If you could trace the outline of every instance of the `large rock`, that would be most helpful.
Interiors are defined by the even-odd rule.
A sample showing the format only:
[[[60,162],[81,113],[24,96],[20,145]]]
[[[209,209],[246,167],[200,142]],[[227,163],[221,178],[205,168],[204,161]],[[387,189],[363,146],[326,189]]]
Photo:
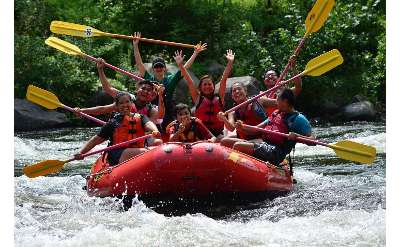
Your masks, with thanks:
[[[70,125],[70,122],[67,118],[65,114],[58,112],[54,110],[46,110],[43,108],[24,99],[14,99],[14,131],[26,131],[58,127],[62,127]]]
[[[103,91],[102,87],[98,87],[98,89],[96,93],[92,96],[90,97],[88,101],[88,105],[84,106],[80,106],[83,107],[81,108],[94,106],[107,105],[113,103],[114,101],[113,97],[107,94]],[[132,93],[134,92],[129,92]]]
[[[364,100],[364,101],[352,103],[344,107],[343,114],[343,115],[346,120],[364,120],[371,121],[375,119],[376,113],[376,112],[372,103],[368,101]]]
[[[241,82],[246,87],[248,96],[250,97],[259,94],[260,90],[259,88],[260,82],[255,78],[251,76],[242,76],[240,77],[234,77],[228,78],[226,86],[225,95],[225,110],[230,108],[234,106],[234,101],[232,100],[231,91],[232,85],[236,82]],[[215,93],[217,94],[219,91],[220,83],[218,83],[215,87]]]

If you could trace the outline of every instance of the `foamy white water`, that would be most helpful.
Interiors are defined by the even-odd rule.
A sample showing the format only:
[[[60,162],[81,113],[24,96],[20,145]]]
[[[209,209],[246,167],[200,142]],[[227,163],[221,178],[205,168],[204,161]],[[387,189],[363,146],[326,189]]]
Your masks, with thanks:
[[[190,246],[364,246],[385,246],[385,221],[386,205],[385,156],[380,156],[372,166],[356,165],[350,162],[337,160],[327,147],[309,147],[299,144],[296,147],[297,162],[294,171],[298,182],[293,192],[285,196],[237,209],[228,213],[225,217],[211,218],[199,213],[181,216],[167,217],[154,211],[141,202],[136,200],[134,206],[127,211],[123,210],[121,201],[111,198],[90,198],[82,188],[86,184],[83,175],[67,175],[86,173],[95,157],[69,166],[69,173],[62,173],[61,176],[30,179],[24,176],[15,177],[15,246],[22,246]],[[95,131],[82,136],[82,130],[77,131],[66,134],[62,132],[45,132],[33,135],[27,134],[15,137],[15,160],[36,160],[52,158],[60,159],[72,155]],[[343,139],[348,139],[377,147],[378,153],[385,154],[386,134],[382,126],[367,125],[339,126],[327,128],[315,128],[317,135],[328,142],[336,142]]]

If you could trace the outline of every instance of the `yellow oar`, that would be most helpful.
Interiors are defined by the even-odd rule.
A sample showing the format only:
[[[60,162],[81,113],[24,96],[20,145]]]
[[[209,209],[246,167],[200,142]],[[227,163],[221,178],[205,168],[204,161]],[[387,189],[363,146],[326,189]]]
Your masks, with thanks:
[[[334,144],[328,144],[317,140],[301,137],[297,137],[295,141],[309,145],[320,145],[328,147],[333,149],[338,156],[343,159],[361,163],[366,164],[372,164],[376,157],[376,148],[374,147],[347,140],[341,141]],[[278,135],[286,138],[290,135],[279,132],[264,129],[254,126],[246,125],[242,125],[246,128],[251,129],[269,134]]]
[[[304,71],[293,77],[276,85],[268,90],[261,93],[241,103],[226,111],[225,114],[234,111],[239,108],[261,97],[294,80],[300,77],[305,75],[312,76],[318,76],[334,68],[343,63],[343,58],[340,53],[337,49],[334,49],[310,60],[307,64]]]
[[[46,160],[29,166],[25,166],[23,169],[24,174],[28,177],[33,178],[57,172],[63,169],[65,164],[71,161],[77,160],[77,158],[72,158],[64,161],[58,160]],[[104,152],[118,148],[134,142],[137,142],[148,138],[153,136],[156,137],[156,133],[148,134],[137,138],[120,143],[107,147],[102,149],[87,153],[81,155],[82,158],[96,154],[104,151]]]
[[[74,112],[75,112],[72,108],[65,105],[60,102],[55,94],[53,94],[53,93],[32,85],[29,85],[27,90],[26,99],[34,103],[42,106],[48,109],[55,109],[59,107],[60,107],[69,111]],[[101,120],[84,113],[80,112],[78,112],[78,114],[91,120],[102,125],[106,124],[105,123],[105,122]]]
[[[50,37],[44,42],[48,45],[61,51],[70,55],[80,56],[92,61],[97,62],[98,59],[85,53],[80,50],[80,48],[68,42],[67,42],[55,37]],[[144,79],[128,71],[124,70],[110,64],[106,63],[104,65],[114,70],[129,76],[130,77],[135,79],[136,80],[142,80]]]
[[[89,26],[71,23],[60,21],[52,21],[50,26],[50,30],[54,33],[80,37],[102,37],[100,36],[109,37],[123,39],[133,39],[133,36],[114,34],[106,32],[101,31]],[[196,48],[197,45],[186,44],[167,41],[158,40],[146,38],[139,38],[139,40],[152,43],[165,45],[182,47],[189,48]]]
[[[303,37],[300,41],[292,56],[298,56],[302,47],[303,47],[306,39],[310,34],[319,30],[323,25],[327,19],[329,14],[335,3],[335,0],[317,0],[313,7],[308,14],[305,23],[306,31]],[[290,67],[289,60],[283,71],[280,75],[275,84],[276,85],[282,81],[287,74]],[[273,96],[274,90],[269,94],[269,98]]]

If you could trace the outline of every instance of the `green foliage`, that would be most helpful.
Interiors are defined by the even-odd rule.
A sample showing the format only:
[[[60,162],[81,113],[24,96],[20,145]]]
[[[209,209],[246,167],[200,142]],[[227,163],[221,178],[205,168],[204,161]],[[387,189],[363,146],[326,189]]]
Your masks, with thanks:
[[[58,0],[16,0],[15,5],[15,96],[24,97],[27,85],[31,83],[50,90],[57,94],[66,104],[84,106],[90,97],[97,89],[99,83],[95,64],[76,57],[64,54],[44,44],[44,40],[51,35],[49,26],[52,19],[90,25],[100,30],[114,33],[131,34],[139,30],[144,37],[185,43],[195,44],[200,41],[208,43],[208,49],[198,57],[192,68],[196,75],[206,74],[205,67],[212,59],[222,64],[227,63],[223,55],[227,49],[232,49],[237,54],[232,76],[252,75],[259,79],[265,70],[271,68],[283,69],[305,31],[305,18],[314,4],[314,0],[256,0],[252,1],[220,0],[207,1],[193,0],[183,1],[161,0],[142,1],[136,0],[64,1]],[[321,101],[349,102],[354,95],[359,94],[366,96],[374,102],[385,102],[385,39],[385,0],[350,1],[337,1],[325,24],[320,30],[309,37],[297,60],[297,68],[301,71],[310,59],[334,48],[339,49],[345,59],[344,64],[323,76],[303,78],[304,90],[299,100],[299,108],[311,115],[319,114]],[[132,71],[134,62],[131,42],[106,38],[84,39],[62,36],[67,40],[81,48],[85,52],[94,56],[103,58],[113,65]],[[142,42],[140,46],[142,57],[145,62],[150,61],[152,57],[162,55],[168,62],[173,62],[172,53],[179,48],[156,45]],[[133,82],[127,77],[106,68],[106,74],[114,86],[123,89],[133,90]],[[187,58],[193,52],[185,48]]]

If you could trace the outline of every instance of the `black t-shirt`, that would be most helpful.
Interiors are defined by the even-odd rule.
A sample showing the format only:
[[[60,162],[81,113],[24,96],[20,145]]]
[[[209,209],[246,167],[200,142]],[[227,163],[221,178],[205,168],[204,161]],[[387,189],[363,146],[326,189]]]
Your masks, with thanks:
[[[112,141],[112,139],[114,131],[119,125],[122,121],[124,116],[121,114],[117,114],[112,118],[102,127],[97,135],[98,136],[104,139],[108,139],[108,140]],[[145,128],[145,125],[150,121],[148,117],[144,115],[141,114],[141,118],[142,128]]]

